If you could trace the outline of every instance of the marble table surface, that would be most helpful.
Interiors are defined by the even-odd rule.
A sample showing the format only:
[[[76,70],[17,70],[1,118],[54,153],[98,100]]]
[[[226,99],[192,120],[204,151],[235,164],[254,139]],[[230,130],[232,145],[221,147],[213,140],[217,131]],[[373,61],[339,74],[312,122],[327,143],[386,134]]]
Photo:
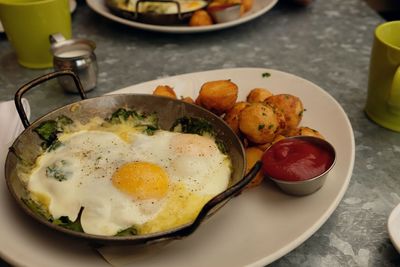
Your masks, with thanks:
[[[263,16],[242,25],[224,30],[200,34],[185,34],[179,35],[148,32],[128,27],[108,20],[94,13],[84,2],[80,2],[72,17],[73,37],[91,39],[97,43],[96,53],[99,65],[98,86],[88,96],[95,96],[134,84],[161,77],[213,69],[243,67],[262,67],[276,69],[295,74],[313,82],[325,89],[342,105],[350,120],[355,133],[356,155],[354,170],[349,187],[339,206],[323,226],[310,238],[296,249],[270,265],[278,267],[291,266],[400,266],[400,257],[391,243],[387,231],[387,220],[391,211],[400,201],[400,163],[400,134],[384,129],[368,120],[363,111],[366,98],[369,59],[373,37],[373,29],[384,21],[361,0],[315,0],[313,4],[305,8],[295,8],[281,2]],[[0,34],[0,101],[12,99],[17,88],[26,82],[51,70],[30,70],[19,66],[14,53],[4,34]],[[65,94],[55,82],[27,95],[32,107],[33,119],[57,107],[79,99],[77,95]]]

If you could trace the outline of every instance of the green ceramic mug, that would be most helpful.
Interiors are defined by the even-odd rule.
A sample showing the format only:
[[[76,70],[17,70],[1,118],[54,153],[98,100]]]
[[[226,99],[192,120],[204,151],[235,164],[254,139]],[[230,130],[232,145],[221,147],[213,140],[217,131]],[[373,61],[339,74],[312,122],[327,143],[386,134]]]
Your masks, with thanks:
[[[380,125],[389,129],[400,132],[400,21],[392,21],[380,25],[376,28],[370,63],[367,101],[365,109],[367,116]]]
[[[5,32],[17,55],[18,61],[21,65],[30,68],[47,68],[52,67],[52,57],[50,49],[49,35],[56,33],[62,33],[67,39],[71,38],[71,15],[69,9],[69,4],[68,0],[0,0],[0,21],[2,22]]]

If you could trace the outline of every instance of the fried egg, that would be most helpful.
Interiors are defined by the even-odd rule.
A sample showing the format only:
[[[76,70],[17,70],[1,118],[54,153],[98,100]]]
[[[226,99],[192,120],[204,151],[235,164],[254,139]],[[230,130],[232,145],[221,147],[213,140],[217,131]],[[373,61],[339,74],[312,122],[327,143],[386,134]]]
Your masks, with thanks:
[[[178,8],[176,3],[164,2],[141,2],[138,9],[138,12],[143,13],[169,14],[178,14]],[[196,11],[206,7],[207,6],[207,2],[203,0],[178,0],[177,2],[180,6],[180,12],[183,13]],[[127,9],[131,11],[135,11],[137,2],[136,0],[132,0],[127,4],[124,2],[119,4],[120,8]]]
[[[114,235],[130,227],[134,227],[141,234],[158,232],[182,225],[193,221],[205,203],[228,187],[231,175],[231,163],[228,156],[220,152],[213,138],[199,135],[178,133],[159,130],[150,136],[134,130],[128,131],[122,125],[111,130],[85,130],[62,134],[59,138],[62,145],[52,151],[47,151],[38,158],[29,178],[27,186],[33,200],[45,207],[54,219],[66,216],[73,222],[78,218],[79,210],[83,207],[80,222],[85,233],[108,236]]]

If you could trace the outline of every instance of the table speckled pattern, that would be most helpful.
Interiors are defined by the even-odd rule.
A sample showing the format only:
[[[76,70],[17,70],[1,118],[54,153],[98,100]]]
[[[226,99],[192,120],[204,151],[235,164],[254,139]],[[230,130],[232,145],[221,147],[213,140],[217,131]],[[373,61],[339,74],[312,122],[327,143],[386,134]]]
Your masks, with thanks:
[[[356,149],[356,161],[349,188],[339,206],[325,224],[309,239],[290,253],[270,265],[275,267],[296,266],[400,266],[400,257],[391,243],[387,231],[387,220],[391,211],[400,201],[400,134],[382,128],[368,120],[363,112],[367,89],[369,57],[373,38],[373,29],[384,21],[361,0],[317,0],[307,8],[296,8],[280,3],[260,18],[234,28],[208,33],[178,35],[146,32],[112,22],[94,13],[81,1],[72,17],[74,38],[90,38],[97,43],[96,53],[99,66],[98,87],[88,95],[95,96],[134,84],[166,76],[214,69],[240,67],[261,67],[277,69],[297,75],[316,83],[332,95],[343,107],[350,119],[355,133]],[[12,48],[3,33],[0,37],[0,100],[11,100],[17,88],[28,81],[51,70],[29,70],[19,66]],[[79,99],[77,95],[65,94],[56,82],[50,82],[27,95],[32,107],[33,119],[57,107]]]

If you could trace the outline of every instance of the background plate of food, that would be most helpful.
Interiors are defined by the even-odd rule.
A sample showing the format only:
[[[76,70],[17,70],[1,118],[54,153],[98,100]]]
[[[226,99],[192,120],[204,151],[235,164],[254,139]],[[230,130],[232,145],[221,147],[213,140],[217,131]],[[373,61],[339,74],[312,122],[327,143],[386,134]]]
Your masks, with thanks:
[[[244,114],[244,108],[238,116],[246,123],[239,125],[239,133],[248,150],[261,150],[278,137],[276,121],[253,124],[253,120],[246,119],[250,112],[251,118],[259,118],[258,113],[248,111],[257,110],[260,105],[254,102],[267,100],[271,105],[293,99],[294,112],[284,112],[286,122],[291,121],[289,129],[295,129],[297,134],[320,134],[333,145],[336,151],[337,160],[323,187],[311,195],[300,197],[291,196],[284,193],[270,181],[266,180],[253,184],[238,197],[233,199],[199,229],[187,238],[169,243],[165,246],[141,250],[127,246],[106,246],[97,250],[112,266],[186,266],[190,261],[190,266],[263,266],[276,260],[300,245],[321,227],[337,207],[347,188],[352,174],[355,153],[353,131],[345,112],[335,99],[320,87],[302,78],[283,72],[269,69],[249,68],[237,68],[208,71],[163,78],[128,87],[113,93],[141,93],[171,95],[186,101],[191,101],[189,97],[204,107],[224,116],[229,125],[234,126],[235,119],[227,117],[233,105],[237,107],[239,101],[250,107]],[[0,228],[3,239],[9,241],[0,243],[0,255],[15,265],[54,266],[109,266],[95,251],[84,242],[48,231],[44,226],[33,223],[20,213],[7,192],[2,192],[2,202]],[[215,97],[219,97],[222,90],[226,96],[216,101],[208,101]],[[270,112],[273,121],[277,119],[269,108],[260,112]],[[223,89],[214,94],[212,89],[217,85]],[[290,131],[280,132],[283,136],[294,134]],[[1,190],[6,191],[5,184],[1,183]]]
[[[138,9],[140,12],[135,13],[137,1],[107,0],[86,0],[88,6],[97,13],[111,20],[136,28],[158,32],[179,33],[190,33],[205,32],[228,28],[241,24],[254,19],[262,15],[273,7],[277,2],[277,0],[215,0],[210,2],[191,0],[181,0],[177,1],[181,7],[181,17],[178,18],[177,8],[175,3],[169,1],[166,3],[150,1],[141,2]]]

